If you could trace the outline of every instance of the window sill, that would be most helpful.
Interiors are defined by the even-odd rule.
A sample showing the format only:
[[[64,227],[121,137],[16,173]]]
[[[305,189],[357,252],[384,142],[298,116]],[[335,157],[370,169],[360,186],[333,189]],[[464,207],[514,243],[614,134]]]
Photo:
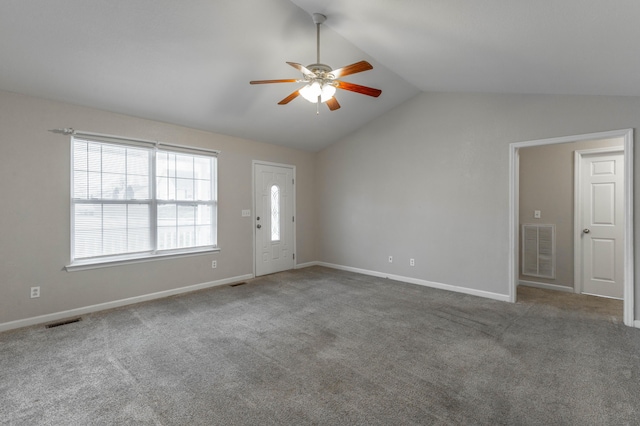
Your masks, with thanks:
[[[208,248],[201,250],[196,250],[187,252],[175,253],[167,253],[124,258],[103,260],[88,260],[75,262],[64,267],[67,272],[71,272],[118,266],[153,261],[170,259],[216,253],[221,252],[219,247],[214,248]]]

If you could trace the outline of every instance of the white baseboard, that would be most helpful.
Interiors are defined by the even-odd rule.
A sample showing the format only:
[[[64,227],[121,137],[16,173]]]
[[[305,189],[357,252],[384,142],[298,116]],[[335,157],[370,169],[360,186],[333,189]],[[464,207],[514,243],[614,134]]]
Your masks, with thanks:
[[[320,263],[316,261],[311,261],[313,262],[309,262],[297,264],[295,265],[295,269],[300,269],[313,266],[317,266],[321,264]]]
[[[0,332],[46,323],[68,318],[129,305],[218,286],[254,279],[253,273],[184,287],[108,302],[49,314],[4,323],[0,323]],[[295,265],[295,270],[313,266],[322,266],[334,269],[342,270],[414,284],[487,298],[506,302],[510,301],[509,295],[483,291],[402,276],[340,265],[323,262],[314,261]],[[526,285],[535,286],[542,283],[520,281],[519,285]],[[556,286],[549,284],[544,284],[545,286],[560,287],[560,291],[573,291],[573,289],[566,290],[563,286]],[[634,320],[633,326],[640,329],[640,320]]]
[[[124,306],[185,293],[217,286],[225,285],[248,280],[254,278],[253,273],[239,276],[168,290],[104,303],[43,315],[4,323],[0,323],[0,332],[40,324],[51,322],[67,318]]]
[[[322,262],[316,262],[317,265],[342,270],[358,273],[366,275],[390,279],[403,282],[434,288],[472,295],[506,302],[510,302],[510,298],[509,295],[502,294],[472,289],[446,284],[439,283],[420,279],[379,272],[328,263]]]
[[[635,320],[633,324],[633,325],[635,328],[639,328],[640,330],[640,320]]]
[[[565,292],[574,293],[573,287],[564,286],[546,283],[542,283],[538,282],[523,280],[519,280],[517,285],[521,285],[525,286],[552,290]]]

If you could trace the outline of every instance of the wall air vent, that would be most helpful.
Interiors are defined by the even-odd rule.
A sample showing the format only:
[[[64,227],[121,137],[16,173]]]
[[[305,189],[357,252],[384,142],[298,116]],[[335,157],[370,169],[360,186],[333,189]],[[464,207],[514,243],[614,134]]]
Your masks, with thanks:
[[[555,279],[555,225],[529,224],[524,224],[522,227],[522,275]]]

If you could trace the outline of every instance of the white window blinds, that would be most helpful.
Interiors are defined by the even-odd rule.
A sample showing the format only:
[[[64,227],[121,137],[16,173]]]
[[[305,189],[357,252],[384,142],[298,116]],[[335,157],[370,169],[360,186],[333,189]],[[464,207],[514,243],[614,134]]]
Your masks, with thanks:
[[[155,256],[171,250],[178,253],[216,246],[216,194],[217,157],[197,150],[192,154],[185,146],[175,151],[168,149],[158,149],[151,144],[135,143],[127,144],[125,140],[109,141],[92,138],[72,137],[73,168],[72,173],[72,262],[96,260],[100,261],[118,258]]]

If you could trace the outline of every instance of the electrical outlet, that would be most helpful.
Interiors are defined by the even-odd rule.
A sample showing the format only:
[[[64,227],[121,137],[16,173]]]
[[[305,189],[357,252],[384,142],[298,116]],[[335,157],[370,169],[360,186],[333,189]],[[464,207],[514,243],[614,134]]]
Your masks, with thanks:
[[[212,269],[218,268],[217,267],[217,261],[215,260],[213,260],[211,264]]]
[[[415,266],[415,259],[411,258],[409,262],[410,266]]]
[[[392,263],[393,261],[393,256],[389,256],[388,259],[389,263]]]
[[[40,288],[39,286],[37,287],[31,287],[30,292],[30,298],[39,298],[40,296]]]

